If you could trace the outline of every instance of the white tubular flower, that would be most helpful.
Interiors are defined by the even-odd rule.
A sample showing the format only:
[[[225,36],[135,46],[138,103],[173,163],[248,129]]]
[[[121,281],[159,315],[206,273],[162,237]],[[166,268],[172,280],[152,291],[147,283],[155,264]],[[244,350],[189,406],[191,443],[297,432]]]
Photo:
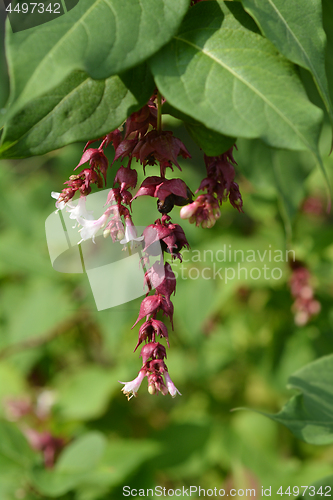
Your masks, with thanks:
[[[95,220],[86,220],[79,216],[76,217],[77,222],[83,227],[79,230],[82,238],[78,244],[82,243],[81,242],[92,238],[93,243],[95,243],[95,236],[98,231],[106,225],[109,215],[108,209],[99,219]]]
[[[138,375],[133,381],[127,382],[123,382],[119,381],[119,383],[124,384],[125,384],[123,388],[122,387],[122,392],[127,396],[128,400],[132,398],[133,396],[136,397],[141,384],[146,374],[145,370],[140,370],[139,374]]]
[[[143,240],[145,236],[142,236],[138,237],[137,234],[136,229],[132,222],[130,218],[126,217],[128,218],[125,218],[126,227],[125,231],[125,235],[124,239],[123,239],[119,242],[124,245],[124,244],[131,243],[131,249],[133,249],[133,242],[135,241],[139,242]]]
[[[55,205],[58,211],[59,210],[63,210],[63,209],[66,205],[67,204],[63,201],[56,201]],[[57,200],[58,200],[61,193],[55,192],[51,192],[51,197]]]
[[[66,205],[66,211],[70,213],[69,217],[70,219],[74,219],[78,221],[78,217],[82,217],[87,220],[93,220],[93,211],[87,211],[86,208],[86,197],[84,196],[79,198],[78,202],[75,206],[73,203],[68,202]]]
[[[168,391],[173,398],[175,397],[177,393],[180,395],[182,395],[181,394],[177,388],[175,386],[170,377],[168,372],[166,370],[164,373],[164,376],[166,384]]]

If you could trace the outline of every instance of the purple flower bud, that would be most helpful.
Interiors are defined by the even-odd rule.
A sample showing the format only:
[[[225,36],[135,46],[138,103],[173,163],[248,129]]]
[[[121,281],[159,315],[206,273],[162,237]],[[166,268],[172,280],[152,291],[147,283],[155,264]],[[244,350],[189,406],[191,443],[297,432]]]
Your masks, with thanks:
[[[135,188],[137,183],[137,174],[136,170],[134,170],[128,167],[121,166],[118,170],[114,180],[114,186],[116,183],[120,184],[120,190],[121,192],[129,188]]]
[[[142,347],[140,355],[142,358],[143,366],[147,362],[149,358],[155,358],[162,359],[166,357],[166,351],[164,346],[157,342],[150,342]]]
[[[134,199],[140,196],[146,195],[158,198],[161,201],[163,201],[171,194],[178,196],[185,199],[187,198],[187,186],[183,180],[179,179],[172,179],[168,180],[163,177],[153,176],[146,178],[142,183],[137,193],[133,198]]]
[[[132,153],[132,156],[138,159],[142,163],[144,167],[148,164],[155,164],[155,161],[162,162],[171,162],[177,166],[180,169],[177,158],[180,154],[183,158],[189,158],[191,157],[185,146],[178,138],[174,137],[172,131],[164,131],[160,132],[156,130],[152,130],[145,135],[138,143],[135,147]]]
[[[106,186],[106,173],[108,166],[108,161],[102,149],[97,149],[92,148],[85,150],[78,165],[76,166],[74,170],[83,164],[89,161],[90,166],[95,169],[99,168],[104,178],[105,184]]]
[[[242,208],[243,204],[242,198],[240,193],[238,184],[236,182],[232,182],[229,196],[229,200],[232,206],[238,210],[239,212],[243,212]]]

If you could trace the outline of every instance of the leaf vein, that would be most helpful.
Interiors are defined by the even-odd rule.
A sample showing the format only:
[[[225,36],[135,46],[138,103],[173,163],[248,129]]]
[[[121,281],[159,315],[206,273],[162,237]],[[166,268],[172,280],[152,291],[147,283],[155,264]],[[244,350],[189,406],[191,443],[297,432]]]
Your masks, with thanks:
[[[249,82],[235,71],[235,70],[219,59],[213,54],[201,47],[189,41],[178,36],[175,36],[174,38],[184,43],[186,43],[213,60],[219,65],[228,71],[236,78],[240,80],[243,84],[247,86],[256,94],[284,120],[295,133],[302,141],[302,142],[308,146],[311,151],[313,151],[313,149],[308,142],[301,132],[295,127],[285,114],[284,114],[261,92]]]

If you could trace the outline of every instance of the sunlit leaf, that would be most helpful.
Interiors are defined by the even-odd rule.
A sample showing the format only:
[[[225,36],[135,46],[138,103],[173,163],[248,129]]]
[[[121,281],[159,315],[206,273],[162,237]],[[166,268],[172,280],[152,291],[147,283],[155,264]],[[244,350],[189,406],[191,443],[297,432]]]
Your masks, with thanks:
[[[7,27],[7,57],[10,70],[11,84],[11,92],[9,102],[9,115],[5,116],[1,124],[21,108],[37,97],[54,88],[75,70],[85,71],[91,78],[104,79],[124,71],[141,63],[168,42],[175,33],[189,5],[189,0],[180,0],[176,3],[172,0],[124,0],[120,2],[116,0],[80,0],[79,4],[67,14],[43,25],[13,34],[8,24]]]
[[[302,393],[291,398],[278,414],[275,415],[264,413],[268,417],[288,427],[295,436],[311,444],[315,444],[320,445],[333,443],[333,389],[332,385],[333,369],[333,354],[319,359],[307,365],[290,377],[288,387],[299,391]]]
[[[98,138],[113,130],[124,122],[128,115],[141,107],[146,103],[153,91],[154,84],[149,71],[144,64],[125,73],[121,77],[115,76],[100,80],[93,80],[85,73],[81,71],[76,71],[72,73],[56,88],[32,100],[19,112],[7,122],[1,139],[0,158],[17,158],[43,154],[71,143],[78,141],[87,141],[91,139]]]
[[[295,0],[290,3],[283,0],[269,0],[265,2],[257,0],[242,0],[244,7],[256,20],[265,36],[276,46],[283,55],[293,62],[309,70],[312,75],[333,123],[333,111],[325,69],[325,45],[326,39],[322,24],[322,5],[320,0]]]
[[[179,32],[167,46],[151,59],[151,66],[154,77],[159,89],[171,105],[202,123],[208,128],[228,136],[253,138],[259,137],[271,146],[293,149],[309,149],[318,157],[318,150],[317,146],[323,112],[310,103],[299,78],[292,64],[282,57],[268,40],[257,34],[247,30],[229,14],[225,16],[216,2],[202,2],[191,9],[185,18]]]
[[[104,411],[112,393],[119,384],[115,373],[92,366],[87,366],[76,373],[60,377],[56,384],[56,389],[59,394],[57,402],[57,407],[60,417],[67,420],[76,419],[84,419],[96,418]]]

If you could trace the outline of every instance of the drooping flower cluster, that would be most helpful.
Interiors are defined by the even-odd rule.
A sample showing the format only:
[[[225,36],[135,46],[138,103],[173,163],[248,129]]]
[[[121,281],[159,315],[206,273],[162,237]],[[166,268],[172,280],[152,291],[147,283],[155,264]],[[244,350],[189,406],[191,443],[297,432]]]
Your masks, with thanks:
[[[91,238],[94,243],[97,232],[103,229],[104,238],[110,236],[113,241],[125,245],[130,244],[129,248],[140,245],[141,263],[145,270],[144,283],[147,293],[141,304],[138,318],[133,327],[143,320],[139,329],[138,340],[135,350],[144,343],[141,349],[142,365],[137,377],[132,382],[124,382],[123,393],[129,398],[136,396],[143,379],[147,377],[149,394],[160,392],[164,395],[170,393],[173,397],[180,393],[171,380],[165,361],[166,349],[156,338],[165,339],[169,348],[169,337],[167,325],[156,316],[161,315],[169,319],[172,329],[174,308],[170,296],[175,293],[176,279],[172,270],[172,261],[177,258],[182,261],[181,250],[190,246],[180,225],[173,223],[169,214],[175,206],[182,206],[181,216],[205,227],[212,227],[220,214],[220,205],[228,196],[232,205],[242,211],[242,202],[238,187],[234,180],[235,175],[232,149],[217,157],[204,157],[208,177],[202,181],[199,190],[206,190],[205,194],[192,201],[193,193],[181,178],[166,179],[167,169],[180,168],[177,157],[190,158],[190,154],[182,142],[169,131],[163,131],[161,124],[161,95],[154,95],[143,108],[129,116],[126,121],[123,134],[118,129],[103,137],[98,148],[89,148],[94,141],[88,141],[77,168],[85,164],[90,164],[78,174],[71,177],[62,193],[53,193],[58,210],[65,208],[80,226],[81,242]],[[96,221],[85,207],[85,196],[91,192],[91,184],[95,183],[99,189],[106,183],[108,163],[104,150],[109,144],[113,145],[115,153],[112,165],[118,160],[127,161],[127,165],[121,165],[114,178],[113,188],[109,192],[104,213]],[[149,196],[156,199],[157,209],[161,215],[138,236],[132,220],[132,201],[142,196]],[[146,167],[157,165],[160,171],[145,178],[134,197],[131,192],[137,185],[137,171],[132,167],[133,159],[142,164],[145,173]],[[77,205],[71,200],[77,191],[81,194]],[[164,261],[164,253],[169,254],[171,263]]]
[[[294,313],[294,318],[296,325],[303,326],[307,324],[313,316],[318,314],[321,309],[321,305],[319,301],[314,298],[314,290],[311,284],[311,274],[304,264],[298,261],[296,261],[291,263],[292,273],[289,283],[291,293],[295,300],[292,306],[292,310]]]
[[[235,170],[234,165],[237,165],[232,153],[233,147],[226,152],[219,156],[214,157],[204,156],[207,173],[207,177],[203,179],[196,193],[200,191],[206,191],[205,194],[199,195],[197,199],[188,205],[182,208],[180,214],[182,219],[189,219],[190,223],[196,223],[197,227],[201,224],[202,228],[212,228],[221,214],[220,207],[223,201],[227,201],[228,197],[232,206],[242,212],[243,203],[238,184],[234,181],[235,175]]]
[[[68,181],[64,182],[69,186],[63,190],[58,199],[58,203],[62,202],[66,203],[72,199],[78,190],[82,196],[88,195],[91,191],[91,184],[96,184],[98,188],[103,188],[103,179],[106,187],[107,180],[106,175],[107,174],[108,162],[103,150],[108,144],[113,143],[114,147],[117,147],[121,138],[120,130],[115,130],[103,138],[101,145],[97,148],[88,148],[89,145],[96,141],[89,141],[86,146],[80,161],[75,170],[84,164],[89,163],[89,167],[84,168],[79,174],[71,175]]]

